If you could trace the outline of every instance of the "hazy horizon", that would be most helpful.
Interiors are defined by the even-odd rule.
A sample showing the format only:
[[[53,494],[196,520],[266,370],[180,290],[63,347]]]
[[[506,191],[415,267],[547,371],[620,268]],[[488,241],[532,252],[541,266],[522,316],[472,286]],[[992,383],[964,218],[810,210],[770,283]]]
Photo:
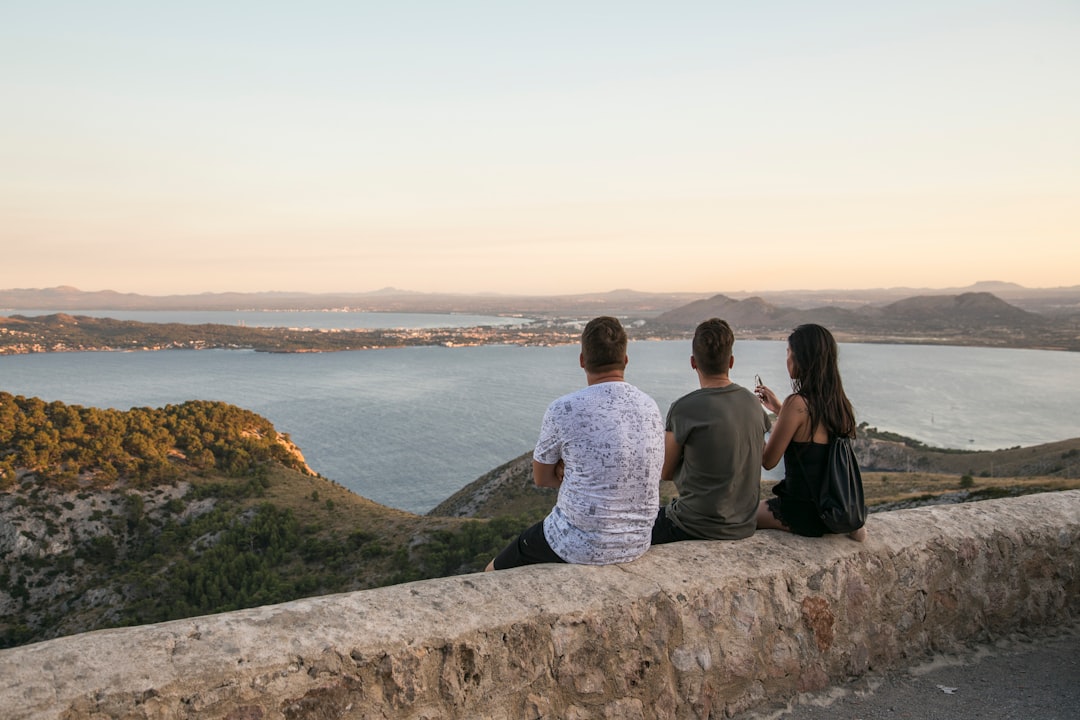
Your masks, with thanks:
[[[188,3],[167,5],[120,0],[108,4],[20,3],[6,9],[0,29],[0,68],[6,108],[0,116],[0,228],[5,275],[18,287],[68,286],[152,295],[284,291],[314,293],[368,292],[389,286],[433,294],[572,295],[627,288],[653,293],[711,293],[716,288],[758,288],[770,292],[847,288],[960,287],[999,276],[1030,288],[1069,287],[1080,280],[1080,4],[1054,0],[920,0],[899,4],[767,0],[756,4],[706,1],[510,4],[469,0],[459,3]]]
[[[245,291],[232,290],[166,293],[143,293],[111,288],[89,289],[71,285],[63,285],[33,288],[0,288],[0,292],[22,292],[75,291],[85,293],[111,293],[152,297],[242,294],[248,295],[269,294],[326,295],[371,295],[399,293],[413,295],[443,295],[512,297],[526,295],[539,297],[552,296],[600,295],[622,293],[634,293],[664,295],[754,294],[845,293],[867,293],[905,290],[920,291],[937,291],[964,290],[976,287],[1003,286],[1033,291],[1068,290],[1080,288],[1080,284],[1045,287],[1033,287],[1002,280],[982,280],[964,286],[921,287],[910,285],[900,285],[885,287],[854,287],[771,289],[762,288],[750,289],[718,289],[699,291],[669,290],[657,290],[649,291],[626,287],[569,293],[517,293],[480,290],[442,291],[428,291],[409,288],[385,287],[366,290],[338,290],[306,291],[286,288]]]

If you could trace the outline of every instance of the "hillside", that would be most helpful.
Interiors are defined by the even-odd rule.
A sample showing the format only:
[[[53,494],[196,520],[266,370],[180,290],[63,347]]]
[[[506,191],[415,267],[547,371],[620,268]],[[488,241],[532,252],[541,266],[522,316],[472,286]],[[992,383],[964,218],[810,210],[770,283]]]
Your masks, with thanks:
[[[488,518],[507,514],[514,515],[550,509],[555,503],[557,491],[550,488],[538,488],[532,481],[532,452],[522,455],[485,474],[455,493],[427,513],[431,516]]]
[[[854,445],[863,471],[867,502],[872,511],[929,503],[941,495],[951,503],[1005,495],[1080,487],[1080,438],[1030,447],[987,451],[945,450],[926,446],[907,438],[868,427],[864,424]],[[429,516],[485,518],[509,514],[543,514],[554,504],[554,490],[534,487],[531,472],[531,453],[526,453],[475,480],[430,511]],[[673,483],[662,483],[661,498],[670,498],[676,494]],[[762,497],[767,497],[773,482],[762,481]],[[961,487],[961,479],[965,476],[972,478]]]
[[[518,517],[489,522],[422,517],[376,504],[310,472],[296,448],[263,417],[223,403],[192,402],[160,409],[102,410],[0,394],[0,648],[93,629],[161,621],[481,569],[524,524]]]

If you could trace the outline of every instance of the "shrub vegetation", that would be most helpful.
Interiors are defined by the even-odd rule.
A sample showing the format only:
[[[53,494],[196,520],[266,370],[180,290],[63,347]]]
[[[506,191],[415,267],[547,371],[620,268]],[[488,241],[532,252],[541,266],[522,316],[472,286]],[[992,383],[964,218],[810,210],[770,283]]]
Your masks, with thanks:
[[[0,616],[0,648],[93,629],[162,621],[282,602],[304,597],[479,570],[537,514],[488,521],[422,517],[378,505],[310,472],[300,456],[264,417],[225,403],[200,401],[124,411],[81,407],[0,392],[0,515],[19,528],[19,549],[0,547],[0,601],[5,593],[15,610]]]

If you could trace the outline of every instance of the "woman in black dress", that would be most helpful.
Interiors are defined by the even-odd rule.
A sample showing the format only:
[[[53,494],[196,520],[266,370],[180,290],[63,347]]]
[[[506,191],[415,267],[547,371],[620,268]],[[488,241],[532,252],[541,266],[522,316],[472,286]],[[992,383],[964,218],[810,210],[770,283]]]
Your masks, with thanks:
[[[830,436],[854,437],[856,426],[852,406],[844,392],[839,372],[837,344],[831,333],[819,324],[805,324],[797,327],[788,338],[787,365],[793,391],[781,404],[772,390],[762,384],[755,387],[755,393],[768,410],[778,415],[763,451],[763,468],[770,469],[777,465],[782,456],[785,461],[785,478],[773,488],[774,497],[760,503],[757,514],[757,528],[783,530],[806,536],[818,537],[830,532],[820,518],[812,497],[826,460]],[[848,534],[852,539],[862,542],[866,536],[865,527]]]

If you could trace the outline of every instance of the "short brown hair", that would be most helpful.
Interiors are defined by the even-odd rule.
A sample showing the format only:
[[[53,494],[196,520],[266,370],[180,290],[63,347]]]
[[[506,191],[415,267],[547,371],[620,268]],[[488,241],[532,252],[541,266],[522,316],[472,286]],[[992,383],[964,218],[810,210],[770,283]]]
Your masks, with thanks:
[[[729,324],[724,320],[717,318],[711,318],[699,324],[696,329],[692,344],[692,352],[698,367],[704,375],[714,376],[726,374],[729,370],[734,340],[734,334]]]
[[[626,332],[618,319],[608,316],[601,316],[589,321],[582,333],[581,342],[585,370],[592,373],[625,368],[626,353],[628,341]]]

